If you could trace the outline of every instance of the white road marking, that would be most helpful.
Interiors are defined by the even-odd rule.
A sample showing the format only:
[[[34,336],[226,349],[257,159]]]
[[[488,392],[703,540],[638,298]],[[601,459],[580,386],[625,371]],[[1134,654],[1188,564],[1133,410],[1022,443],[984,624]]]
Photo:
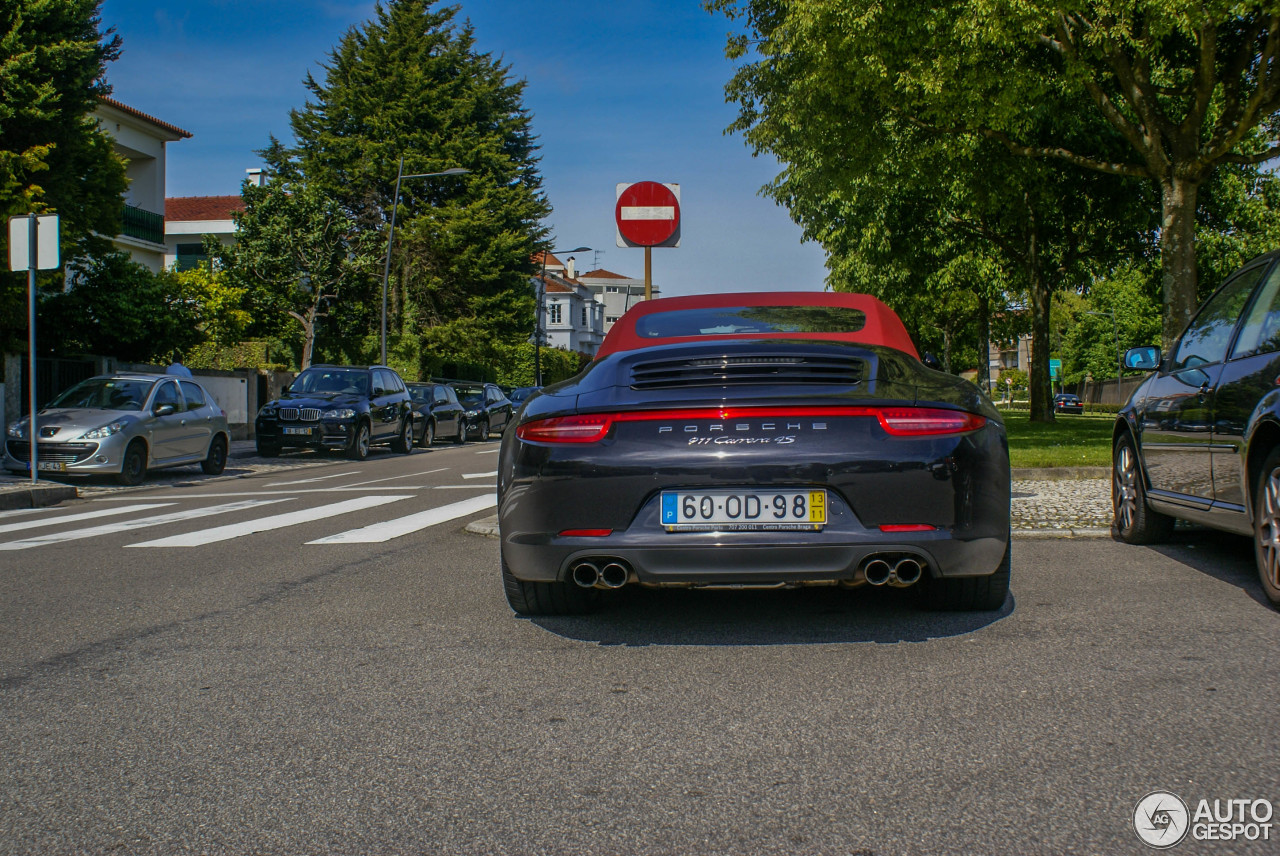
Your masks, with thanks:
[[[100,517],[111,516],[163,507],[174,503],[150,503],[133,505],[80,513],[37,520],[31,520],[20,522],[0,525],[0,533],[71,522],[76,522]]]
[[[442,472],[450,468],[439,468],[423,472],[409,473],[401,475],[379,479],[364,481],[345,486],[347,487],[353,487],[406,478]]]
[[[47,508],[29,508],[25,509],[18,509],[14,510],[0,511],[0,518],[5,518],[31,514],[41,511],[47,511]]]
[[[311,478],[292,481],[269,483],[267,487],[275,487],[311,483],[351,475],[359,474],[362,471],[349,471],[347,472],[339,473]]]
[[[477,473],[463,474],[462,478],[466,479],[485,478],[497,476],[497,471],[491,471],[493,472]]]
[[[221,505],[181,511],[113,523],[67,532],[53,533],[0,544],[0,550],[18,550],[126,531],[251,508],[258,506],[287,500],[291,497],[268,500],[249,500]]]
[[[318,507],[268,517],[130,545],[128,547],[188,547],[199,546],[257,533],[310,522],[363,510],[407,498],[401,495],[395,496],[372,496],[353,499]]]
[[[476,453],[474,454],[481,455],[498,454],[501,449],[494,448],[496,449],[491,449],[474,452]]]
[[[496,506],[496,494],[487,494],[403,517],[374,524],[307,542],[311,544],[371,543],[382,542]]]

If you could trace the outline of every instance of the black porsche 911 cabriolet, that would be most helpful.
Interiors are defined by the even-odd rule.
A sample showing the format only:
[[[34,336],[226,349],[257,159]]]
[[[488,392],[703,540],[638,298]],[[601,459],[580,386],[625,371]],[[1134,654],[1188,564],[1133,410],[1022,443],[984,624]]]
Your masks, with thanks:
[[[614,325],[589,369],[529,400],[501,447],[498,481],[501,572],[509,604],[519,614],[567,614],[591,610],[603,591],[629,585],[682,587],[919,586],[928,604],[943,609],[994,610],[1003,606],[1010,582],[1010,475],[1007,439],[999,413],[975,385],[923,365],[901,321],[886,305],[867,295],[792,292],[725,294],[659,299],[638,304]]]

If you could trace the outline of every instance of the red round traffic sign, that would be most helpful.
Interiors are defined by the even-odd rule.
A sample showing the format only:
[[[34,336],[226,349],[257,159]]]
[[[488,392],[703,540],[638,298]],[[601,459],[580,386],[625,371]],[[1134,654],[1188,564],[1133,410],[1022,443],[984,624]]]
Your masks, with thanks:
[[[676,233],[680,219],[680,208],[678,199],[672,190],[663,184],[651,181],[643,181],[629,185],[619,195],[615,210],[615,218],[619,232],[628,241],[639,246],[653,246],[661,244],[669,239]]]

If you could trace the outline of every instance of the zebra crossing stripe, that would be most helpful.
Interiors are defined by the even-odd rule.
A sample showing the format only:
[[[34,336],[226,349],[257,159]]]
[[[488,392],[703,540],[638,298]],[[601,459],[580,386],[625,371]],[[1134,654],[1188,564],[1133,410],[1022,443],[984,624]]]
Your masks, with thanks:
[[[409,498],[405,495],[362,497],[322,506],[164,538],[128,545],[128,547],[187,547],[200,546],[256,533],[273,530],[354,512]]]
[[[52,533],[0,544],[0,551],[19,550],[76,540],[198,518],[206,516],[243,510],[263,505],[287,500],[293,497],[282,497],[277,499],[259,500],[245,500],[225,504],[174,512],[131,520],[118,521],[98,526],[64,532]],[[121,511],[155,506],[134,506],[115,509]]]
[[[0,533],[24,530],[37,527],[47,526],[70,522],[77,522],[102,517],[111,516],[163,507],[175,504],[170,502],[139,504],[106,508],[93,511],[6,524],[0,524]]]
[[[372,543],[385,541],[496,506],[496,494],[483,495],[407,516],[374,524],[307,542],[313,544]]]

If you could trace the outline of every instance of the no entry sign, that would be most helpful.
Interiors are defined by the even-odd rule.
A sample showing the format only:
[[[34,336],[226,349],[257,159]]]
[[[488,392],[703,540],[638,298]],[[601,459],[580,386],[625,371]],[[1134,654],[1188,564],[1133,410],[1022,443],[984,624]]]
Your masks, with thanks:
[[[644,181],[628,184],[618,184],[615,216],[617,227],[617,246],[624,247],[678,246],[680,237],[680,204],[678,184],[666,184],[650,181]]]

